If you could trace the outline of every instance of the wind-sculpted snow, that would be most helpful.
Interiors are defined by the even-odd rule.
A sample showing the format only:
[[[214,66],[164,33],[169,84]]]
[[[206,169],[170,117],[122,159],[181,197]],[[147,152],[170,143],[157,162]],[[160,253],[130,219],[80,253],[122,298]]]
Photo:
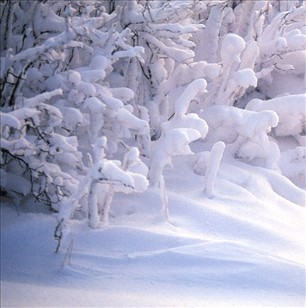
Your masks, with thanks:
[[[271,170],[264,181],[261,170],[239,163],[235,165],[223,162],[220,167],[220,174],[216,181],[215,199],[206,199],[200,178],[191,172],[186,159],[176,159],[173,166],[180,165],[180,173],[174,172],[172,167],[166,170],[165,175],[169,192],[169,223],[160,213],[161,206],[158,192],[154,188],[141,195],[115,195],[110,217],[111,225],[95,231],[78,221],[74,224],[65,244],[58,255],[53,254],[55,244],[51,236],[54,229],[54,219],[47,215],[27,214],[23,212],[19,216],[5,204],[2,208],[2,215],[7,217],[2,226],[2,276],[2,304],[17,306],[23,305],[34,306],[44,305],[59,306],[67,305],[104,306],[168,305],[172,306],[249,305],[275,305],[302,306],[304,302],[304,248],[305,234],[304,208],[285,199],[296,194],[285,181],[281,190],[287,195],[283,199],[273,191],[275,172]]]

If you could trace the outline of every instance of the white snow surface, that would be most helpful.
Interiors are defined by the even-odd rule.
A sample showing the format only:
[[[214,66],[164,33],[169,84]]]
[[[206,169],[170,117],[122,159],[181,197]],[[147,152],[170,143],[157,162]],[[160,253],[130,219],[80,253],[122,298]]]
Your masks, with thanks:
[[[75,220],[70,227],[72,231],[60,252],[55,255],[56,242],[53,238],[57,218],[49,214],[23,212],[22,206],[18,206],[18,215],[15,207],[2,200],[1,211],[1,307],[189,307],[234,307],[265,306],[278,307],[282,306],[305,307],[305,208],[298,204],[305,196],[305,192],[292,184],[277,172],[223,158],[215,181],[214,198],[208,199],[203,189],[205,177],[195,174],[192,170],[190,155],[173,158],[173,168],[165,167],[164,174],[169,200],[169,222],[161,213],[162,205],[158,190],[151,188],[143,194],[116,194],[111,207],[109,225],[95,230],[91,229],[82,221]],[[198,140],[192,149],[198,151],[202,145]],[[281,187],[281,193],[273,190]]]

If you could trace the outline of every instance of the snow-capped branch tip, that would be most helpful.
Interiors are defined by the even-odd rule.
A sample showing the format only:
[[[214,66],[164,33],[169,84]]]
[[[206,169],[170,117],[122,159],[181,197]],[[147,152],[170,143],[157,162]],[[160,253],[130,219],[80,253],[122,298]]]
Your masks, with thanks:
[[[175,103],[175,115],[176,117],[180,117],[184,116],[187,112],[190,103],[193,98],[200,93],[204,93],[207,92],[206,87],[207,87],[207,83],[205,79],[197,79],[190,83]]]

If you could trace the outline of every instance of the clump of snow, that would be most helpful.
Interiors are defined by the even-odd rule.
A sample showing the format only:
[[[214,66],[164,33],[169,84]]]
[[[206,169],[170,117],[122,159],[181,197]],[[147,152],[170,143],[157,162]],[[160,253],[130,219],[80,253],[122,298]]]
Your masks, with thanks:
[[[223,63],[225,67],[230,65],[233,61],[237,63],[241,62],[240,56],[241,52],[245,49],[245,42],[242,37],[232,33],[226,35],[223,39],[221,48],[220,53],[222,59],[222,63]]]
[[[259,112],[250,111],[230,106],[211,106],[201,110],[200,116],[207,122],[209,129],[206,139],[211,142],[221,140],[228,144],[232,143],[237,139],[238,135],[244,136],[246,138],[251,138],[258,136],[263,141],[267,138],[266,134],[272,127],[276,127],[278,123],[278,117],[276,113],[271,111]]]
[[[70,83],[72,83],[76,88],[81,82],[81,74],[79,72],[71,70],[72,71],[68,72],[68,78],[67,78]]]
[[[252,69],[246,68],[247,69],[240,70],[235,73],[233,77],[233,79],[237,85],[242,87],[246,89],[249,87],[256,87],[257,85],[257,79],[255,73]]]
[[[153,186],[158,186],[159,182],[163,182],[162,173],[164,168],[167,164],[171,164],[171,156],[178,155],[184,155],[193,154],[189,146],[190,143],[200,138],[205,138],[208,130],[206,122],[197,115],[192,113],[186,114],[192,99],[199,93],[206,91],[207,84],[205,79],[198,79],[191,82],[175,102],[175,114],[169,121],[162,124],[162,137],[153,144],[152,153],[150,164],[150,180]]]
[[[122,122],[128,128],[137,130],[141,133],[139,134],[147,134],[149,130],[149,127],[147,121],[140,119],[135,116],[125,108],[120,108],[118,111],[117,117],[118,121]]]
[[[16,129],[21,129],[21,124],[18,119],[11,114],[7,113],[4,113],[0,112],[0,117],[1,121],[0,121],[2,136],[3,136],[7,139],[10,136],[6,135],[7,136],[3,135],[5,127],[8,127]]]
[[[177,117],[181,117],[185,115],[187,112],[190,102],[194,97],[197,93],[205,91],[207,86],[207,83],[205,79],[197,79],[199,80],[195,80],[191,83],[188,86],[184,91],[180,97],[176,100],[175,105],[175,113]]]
[[[131,89],[127,88],[111,88],[110,90],[114,97],[115,97],[120,100],[124,102],[127,102],[134,98],[134,93]]]

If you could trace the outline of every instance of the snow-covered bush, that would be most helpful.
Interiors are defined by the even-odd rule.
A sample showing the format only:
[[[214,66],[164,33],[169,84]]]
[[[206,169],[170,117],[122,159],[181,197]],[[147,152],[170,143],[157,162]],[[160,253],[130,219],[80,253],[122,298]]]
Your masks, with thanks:
[[[139,152],[137,148],[131,148],[124,156],[122,163],[117,160],[106,159],[107,141],[106,137],[102,137],[93,145],[93,157],[90,156],[90,167],[85,177],[80,181],[79,186],[75,193],[71,195],[70,200],[65,200],[62,204],[57,217],[58,223],[61,227],[63,235],[59,243],[59,248],[65,241],[65,235],[69,233],[69,221],[75,215],[76,211],[82,211],[87,218],[89,226],[94,229],[99,227],[102,221],[104,225],[108,225],[110,207],[115,193],[120,192],[127,194],[130,193],[140,193],[145,191],[148,187],[147,174],[148,169],[144,163],[139,159]],[[85,207],[79,201],[84,195],[88,200]]]
[[[168,202],[163,175],[165,167],[174,155],[191,154],[190,143],[199,139],[212,151],[202,155],[202,162],[210,166],[206,171],[206,193],[211,198],[214,193],[214,185],[223,151],[231,153],[234,158],[277,170],[277,162],[281,155],[277,143],[279,137],[292,136],[303,146],[305,136],[305,93],[304,89],[305,45],[305,4],[300,1],[200,1],[149,1],[145,0],[99,1],[1,1],[0,89],[1,93],[1,178],[1,194],[5,194],[19,203],[33,196],[38,200],[47,202],[60,212],[59,219],[74,217],[79,210],[88,216],[91,227],[98,227],[100,220],[107,222],[109,209],[114,193],[118,191],[142,191],[146,189],[145,170],[149,166],[149,180],[153,186],[161,186],[164,205]],[[291,178],[284,163],[288,155],[280,158],[281,170]],[[111,173],[122,176],[122,185],[115,185]],[[146,156],[147,167],[140,160],[140,156]]]
[[[147,122],[136,117],[133,113],[133,107],[127,103],[134,97],[134,92],[125,87],[111,88],[108,80],[112,78],[113,65],[121,59],[140,57],[143,49],[126,44],[130,36],[129,29],[117,31],[118,10],[110,14],[106,13],[104,7],[94,1],[81,1],[72,3],[60,2],[6,1],[1,4],[3,22],[8,33],[3,33],[5,43],[1,45],[1,105],[4,116],[17,119],[2,125],[1,156],[2,173],[8,178],[1,186],[2,192],[11,196],[19,193],[18,189],[12,189],[12,179],[16,176],[27,176],[30,184],[19,189],[27,197],[32,194],[37,199],[50,203],[57,210],[63,197],[73,194],[73,189],[87,172],[87,153],[92,154],[92,146],[103,136],[108,137],[107,155],[114,155],[123,141],[138,135],[144,136],[150,134]],[[24,44],[16,44],[19,39]]]
[[[123,27],[129,27],[133,34],[131,41],[132,45],[144,47],[145,51],[142,62],[137,57],[116,68],[118,73],[127,77],[127,86],[135,92],[135,98],[133,101],[135,105],[144,106],[148,111],[152,140],[158,139],[161,133],[160,125],[171,117],[174,110],[174,103],[176,99],[184,89],[182,86],[186,86],[194,80],[202,77],[203,73],[198,74],[202,68],[197,67],[198,75],[192,76],[192,69],[188,70],[188,75],[184,81],[184,76],[180,72],[189,65],[193,65],[195,54],[193,50],[196,44],[192,40],[192,35],[204,26],[203,25],[192,21],[192,14],[204,8],[205,4],[201,1],[188,2],[180,1],[140,1],[132,0],[125,2],[120,23]],[[172,98],[170,92],[176,93],[179,89],[179,94]]]
[[[300,94],[298,95],[289,95],[275,98],[268,100],[252,99],[247,105],[245,109],[254,111],[271,110],[277,113],[279,117],[279,121],[278,125],[274,128],[275,136],[281,137],[286,136],[292,136],[299,142],[302,147],[306,145],[305,135],[306,135],[305,127],[306,123],[306,94]]]
[[[264,165],[268,168],[276,168],[276,164],[279,157],[279,150],[276,144],[269,139],[268,133],[275,127],[278,125],[279,117],[274,111],[269,110],[265,110],[257,112],[246,110],[231,106],[213,106],[205,108],[201,113],[201,116],[207,123],[210,129],[206,138],[207,142],[224,141],[228,146],[233,156],[248,161],[253,161],[258,159],[264,159]]]
[[[56,96],[63,95],[60,89],[38,95],[33,98],[23,99],[23,107],[6,113],[1,113],[1,178],[6,179],[1,184],[1,191],[14,199],[18,204],[31,195],[38,201],[42,201],[50,205],[57,204],[63,197],[68,196],[73,193],[77,185],[76,179],[70,173],[72,167],[74,169],[81,165],[81,157],[77,149],[77,140],[73,137],[67,137],[57,133],[56,128],[62,124],[63,116],[59,109],[47,103]],[[65,168],[61,168],[64,163]]]
[[[283,94],[282,87],[274,87],[279,81],[286,86],[285,78],[290,74],[290,78],[303,87],[303,79],[305,63],[305,4],[299,1],[243,1],[236,3],[229,1],[214,1],[208,4],[203,16],[205,28],[194,35],[198,47],[195,49],[197,61],[206,61],[209,65],[218,64],[220,68],[219,74],[212,80],[208,80],[208,92],[199,103],[198,109],[215,104],[240,106],[244,107],[250,96],[264,98],[274,93]],[[291,91],[302,91],[301,86],[299,90],[291,87]]]
[[[5,44],[1,44],[1,97],[2,117],[9,115],[13,117],[20,123],[18,128],[4,124],[1,130],[7,132],[1,135],[1,170],[7,174],[5,184],[1,184],[1,188],[8,196],[12,197],[17,194],[26,200],[30,195],[34,196],[36,200],[45,202],[56,207],[62,198],[71,194],[78,183],[73,174],[81,165],[81,154],[77,151],[78,142],[76,138],[62,133],[63,115],[60,109],[53,105],[57,98],[63,96],[63,92],[60,86],[54,87],[51,92],[46,92],[44,80],[56,72],[65,62],[65,48],[78,45],[75,39],[76,35],[73,31],[65,30],[65,19],[55,14],[56,4],[28,1],[6,1],[1,3],[1,29]],[[28,182],[28,185],[14,185],[14,178],[23,177],[23,183]],[[31,188],[25,191],[26,186]]]
[[[143,192],[147,189],[148,183],[146,178],[147,172],[146,167],[139,158],[139,152],[137,148],[131,148],[130,151],[125,154],[122,165],[119,161],[105,159],[105,151],[107,142],[105,136],[94,145],[93,162],[89,175],[88,174],[89,180],[88,188],[89,192],[88,213],[89,225],[93,228],[98,228],[100,221],[100,215],[104,224],[108,224],[109,211],[114,194],[117,192],[129,193],[134,192]]]
[[[197,60],[206,61],[210,65],[214,64],[219,66],[220,70],[213,80],[207,79],[207,93],[203,95],[194,108],[208,124],[209,132],[205,141],[210,143],[214,143],[220,140],[225,142],[229,151],[233,153],[234,157],[274,169],[278,168],[276,163],[280,157],[280,151],[277,145],[267,134],[266,130],[273,128],[271,133],[274,137],[294,135],[298,142],[303,145],[305,121],[301,111],[305,109],[304,90],[303,80],[305,75],[305,70],[300,68],[305,67],[305,4],[298,1],[268,1],[242,1],[238,3],[217,1],[207,4],[206,13],[202,16],[206,27],[194,36],[198,46],[195,51]],[[298,96],[284,96],[284,98],[273,98],[273,95],[285,94],[287,88]],[[213,105],[225,105],[239,107],[239,109],[233,107],[228,109],[211,107]],[[250,119],[250,114],[243,110],[247,104],[247,109],[254,111]],[[269,113],[263,114],[258,111],[272,110],[274,114]],[[271,97],[280,103],[273,103],[273,109],[270,101]],[[254,97],[259,98],[261,103],[257,100],[247,103]],[[256,132],[252,138],[250,132]],[[287,86],[289,79],[293,80]],[[276,116],[275,112],[279,118],[279,124]]]

